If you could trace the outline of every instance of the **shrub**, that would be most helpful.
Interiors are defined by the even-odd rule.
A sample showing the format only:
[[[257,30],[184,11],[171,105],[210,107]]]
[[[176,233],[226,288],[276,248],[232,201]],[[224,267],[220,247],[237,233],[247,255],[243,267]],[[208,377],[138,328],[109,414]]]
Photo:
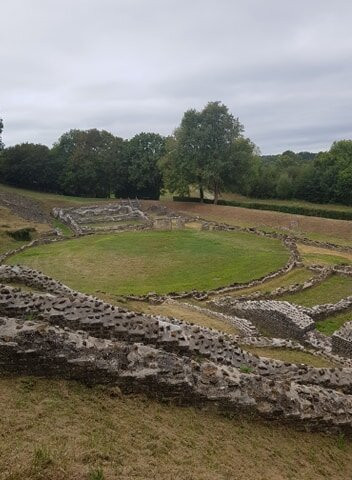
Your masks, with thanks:
[[[101,468],[100,468],[90,471],[89,476],[89,480],[104,480],[105,478],[103,471]]]
[[[34,467],[40,470],[44,470],[50,466],[53,462],[50,451],[47,447],[38,447],[34,452],[34,456],[33,461]]]
[[[239,370],[240,370],[241,373],[245,373],[248,374],[253,372],[253,368],[247,365],[241,365]]]
[[[33,228],[24,228],[12,231],[7,231],[6,233],[15,240],[18,241],[29,241],[32,239],[32,235],[35,231],[35,229]]]

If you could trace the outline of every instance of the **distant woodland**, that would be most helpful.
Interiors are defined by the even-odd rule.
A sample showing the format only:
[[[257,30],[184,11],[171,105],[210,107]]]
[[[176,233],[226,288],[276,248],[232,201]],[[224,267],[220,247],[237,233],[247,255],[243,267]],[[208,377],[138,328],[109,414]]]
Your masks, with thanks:
[[[63,134],[51,148],[40,144],[24,143],[8,147],[4,146],[1,137],[3,123],[0,119],[0,181],[13,186],[77,196],[102,197],[121,197],[158,199],[164,190],[185,197],[196,192],[202,201],[206,193],[212,193],[215,204],[223,192],[236,192],[250,197],[266,199],[299,199],[320,203],[338,203],[352,205],[352,140],[341,140],[333,143],[329,151],[316,153],[305,152],[295,153],[289,150],[277,155],[262,155],[254,143],[244,135],[244,127],[225,105],[219,102],[210,102],[201,110],[190,109],[185,112],[178,127],[171,136],[164,137],[157,133],[142,132],[127,140],[113,135],[107,131],[94,129],[86,130],[73,129]]]

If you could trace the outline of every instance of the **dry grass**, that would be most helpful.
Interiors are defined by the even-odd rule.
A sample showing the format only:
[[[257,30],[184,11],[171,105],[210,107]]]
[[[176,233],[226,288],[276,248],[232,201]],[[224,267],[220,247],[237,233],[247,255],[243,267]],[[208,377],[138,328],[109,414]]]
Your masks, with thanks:
[[[351,244],[352,234],[352,221],[337,220],[297,215],[268,211],[262,211],[236,207],[211,205],[205,204],[182,202],[174,202],[166,201],[165,203],[170,209],[192,215],[198,215],[203,218],[220,222],[225,222],[231,225],[237,225],[246,227],[252,226],[264,229],[272,229],[280,231],[290,231],[296,235],[300,235],[304,234],[308,236],[312,235],[315,239],[318,234],[319,239],[344,244]]]
[[[234,335],[238,334],[238,330],[233,326],[209,314],[202,312],[190,310],[189,308],[183,306],[182,303],[176,304],[170,304],[152,305],[145,302],[138,302],[134,301],[119,305],[124,305],[130,309],[148,314],[175,317],[183,321],[218,330],[230,334]],[[119,304],[119,302],[114,301],[114,299],[110,297],[106,297],[106,300]]]
[[[304,207],[316,209],[320,209],[338,211],[352,212],[352,207],[350,206],[339,204],[329,204],[331,203],[324,204],[314,203],[302,200],[296,200],[264,199],[260,199],[249,197],[244,196],[240,194],[232,193],[225,193],[220,196],[226,200],[232,200],[241,202],[252,203],[259,203],[269,205],[278,205],[291,206]]]
[[[297,246],[299,251],[302,256],[304,263],[309,264],[339,264],[343,263],[350,264],[352,263],[352,253],[346,252],[340,252],[340,251],[306,245],[297,243]]]
[[[279,348],[258,347],[252,346],[243,345],[242,348],[247,351],[262,357],[265,357],[280,360],[286,362],[298,364],[306,364],[311,366],[320,368],[325,367],[332,367],[336,366],[329,360],[309,353],[291,349]]]
[[[39,223],[27,220],[20,217],[14,214],[6,207],[0,206],[0,253],[3,253],[11,249],[17,248],[27,242],[17,241],[10,237],[6,232],[10,230],[16,230],[24,228],[34,228],[38,234],[42,234],[49,231],[51,227],[45,223]]]
[[[78,197],[61,195],[51,193],[47,193],[25,189],[7,186],[7,185],[0,184],[0,190],[5,192],[18,194],[29,198],[34,200],[40,203],[43,209],[46,213],[50,213],[53,207],[59,207],[79,207],[77,206],[104,202],[112,202],[116,200],[112,199],[106,199]]]
[[[2,420],[0,424],[0,480],[92,480],[94,471],[100,471],[106,480],[154,479],[167,480],[339,480],[349,478],[352,467],[352,443],[347,439],[315,433],[298,432],[294,429],[244,418],[223,416],[210,409],[204,410],[166,405],[141,397],[111,396],[115,391],[107,392],[100,388],[88,388],[73,382],[24,378],[11,379],[1,378],[0,383],[0,404]]]

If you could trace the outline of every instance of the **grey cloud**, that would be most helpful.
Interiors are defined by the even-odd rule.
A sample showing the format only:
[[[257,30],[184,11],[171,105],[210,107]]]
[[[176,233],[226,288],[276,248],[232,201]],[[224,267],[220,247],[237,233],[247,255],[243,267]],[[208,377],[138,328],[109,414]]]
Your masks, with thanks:
[[[259,147],[263,153],[275,153],[289,148],[295,150],[318,150],[328,148],[334,139],[351,137],[352,103],[352,38],[350,31],[352,4],[349,0],[297,0],[293,2],[278,0],[193,0],[74,0],[3,0],[1,12],[0,45],[0,114],[5,122],[4,141],[8,145],[24,141],[33,141],[51,144],[65,131],[71,128],[104,128],[124,137],[130,137],[143,130],[170,134],[179,123],[185,110],[192,107],[201,108],[208,100],[222,100],[245,125],[246,133]]]

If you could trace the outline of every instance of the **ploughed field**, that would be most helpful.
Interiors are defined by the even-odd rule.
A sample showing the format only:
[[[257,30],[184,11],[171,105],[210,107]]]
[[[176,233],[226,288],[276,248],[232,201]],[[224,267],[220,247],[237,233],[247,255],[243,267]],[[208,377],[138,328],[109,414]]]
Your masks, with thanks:
[[[132,293],[143,294],[153,291],[159,293],[197,289],[210,289],[236,282],[246,282],[276,270],[283,266],[289,258],[289,253],[279,240],[238,232],[205,232],[190,230],[165,232],[154,231],[142,232],[124,232],[119,234],[93,235],[36,247],[27,250],[8,259],[11,264],[20,263],[41,271],[80,291],[97,294],[102,293],[121,295]]]

